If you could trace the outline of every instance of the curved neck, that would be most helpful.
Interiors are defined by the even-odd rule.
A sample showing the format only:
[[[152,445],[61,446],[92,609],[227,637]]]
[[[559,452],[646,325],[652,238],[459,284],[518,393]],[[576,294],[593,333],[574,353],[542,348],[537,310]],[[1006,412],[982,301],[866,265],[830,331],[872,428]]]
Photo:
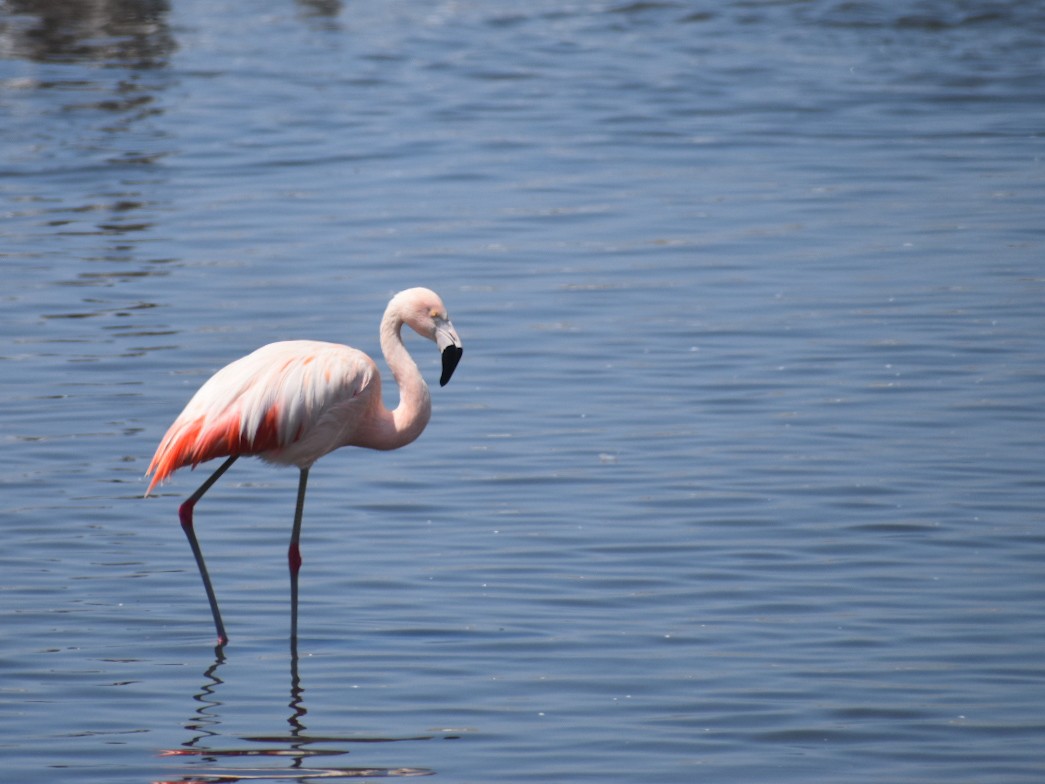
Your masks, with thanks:
[[[379,426],[373,449],[394,449],[410,443],[420,435],[429,421],[431,413],[431,401],[428,387],[420,371],[404,345],[401,333],[403,320],[390,304],[383,317],[380,328],[380,344],[387,364],[398,386],[400,398],[398,406],[389,412],[379,400]]]

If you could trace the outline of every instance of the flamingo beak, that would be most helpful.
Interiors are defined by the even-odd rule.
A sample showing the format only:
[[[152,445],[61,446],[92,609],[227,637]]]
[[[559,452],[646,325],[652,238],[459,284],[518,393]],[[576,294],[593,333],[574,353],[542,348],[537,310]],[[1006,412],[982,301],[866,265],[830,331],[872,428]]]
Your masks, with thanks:
[[[442,374],[439,382],[441,386],[445,386],[449,381],[461,358],[463,351],[460,339],[451,323],[447,320],[439,319],[436,325],[436,342],[441,352],[442,362]]]

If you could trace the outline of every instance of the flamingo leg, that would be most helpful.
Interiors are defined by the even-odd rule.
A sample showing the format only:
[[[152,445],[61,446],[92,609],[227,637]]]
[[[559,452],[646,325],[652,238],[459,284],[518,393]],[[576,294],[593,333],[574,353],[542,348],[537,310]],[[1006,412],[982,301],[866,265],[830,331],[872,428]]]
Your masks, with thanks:
[[[309,468],[301,468],[294,521],[291,538],[288,550],[288,562],[290,574],[291,600],[291,643],[296,651],[298,608],[298,575],[302,561],[300,553],[299,544],[304,502]]]
[[[228,643],[228,639],[220,613],[216,597],[194,529],[193,522],[193,509],[196,503],[227,470],[236,460],[238,456],[232,455],[179,507],[179,518],[193,553],[208,597],[218,637],[218,646]]]

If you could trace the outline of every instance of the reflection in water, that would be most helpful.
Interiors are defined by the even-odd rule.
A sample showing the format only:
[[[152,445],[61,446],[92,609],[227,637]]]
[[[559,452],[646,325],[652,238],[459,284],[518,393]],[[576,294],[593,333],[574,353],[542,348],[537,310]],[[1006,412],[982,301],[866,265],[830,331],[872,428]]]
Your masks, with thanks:
[[[336,18],[340,15],[342,8],[342,0],[297,0],[303,15],[310,18],[322,18],[331,20]]]
[[[203,784],[249,780],[268,780],[303,781],[315,778],[367,778],[430,776],[436,771],[422,768],[316,766],[316,758],[350,754],[350,749],[339,747],[346,744],[383,743],[456,739],[457,735],[428,735],[408,737],[309,734],[304,720],[307,713],[299,671],[299,661],[296,644],[292,644],[290,659],[290,695],[287,733],[249,735],[235,738],[238,742],[258,745],[241,747],[214,745],[223,743],[220,730],[222,701],[216,695],[223,681],[218,672],[225,662],[223,646],[216,647],[216,659],[204,673],[204,682],[194,699],[198,704],[192,718],[185,726],[193,736],[179,748],[162,751],[160,756],[189,758],[192,770],[177,778],[166,778],[164,782],[196,782]],[[228,761],[243,758],[259,758],[268,760],[291,760],[288,767],[232,767]]]
[[[167,0],[37,0],[7,0],[7,17],[0,21],[0,55],[44,62],[102,61],[138,68],[151,68],[164,65],[175,44],[165,19],[170,7]]]
[[[158,164],[175,153],[170,132],[157,121],[164,115],[160,100],[172,78],[167,66],[177,45],[168,20],[170,0],[8,0],[0,17],[0,59],[47,65],[13,65],[2,91],[6,153],[0,188],[0,205],[12,221],[8,232],[27,248],[42,249],[60,259],[80,262],[59,267],[68,278],[57,282],[88,287],[110,287],[122,281],[148,275],[165,275],[166,259],[140,259],[142,243],[155,239],[158,216],[164,209],[167,173]],[[101,312],[93,298],[84,297],[84,305],[68,315]],[[103,304],[121,309],[119,302]]]
[[[214,714],[221,703],[216,699],[215,694],[222,681],[217,672],[226,659],[220,646],[215,651],[216,657],[214,662],[204,673],[205,681],[199,692],[194,696],[194,700],[200,704],[195,711],[195,716],[185,727],[191,731],[197,733],[192,739],[183,745],[188,748],[195,748],[206,738],[220,735],[217,731],[209,728],[220,724],[220,719]]]

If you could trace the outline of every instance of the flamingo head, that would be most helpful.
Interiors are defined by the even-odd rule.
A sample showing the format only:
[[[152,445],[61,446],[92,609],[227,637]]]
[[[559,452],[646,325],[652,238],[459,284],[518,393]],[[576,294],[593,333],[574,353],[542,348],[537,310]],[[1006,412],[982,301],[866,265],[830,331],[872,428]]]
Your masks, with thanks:
[[[444,304],[436,293],[426,288],[414,288],[401,292],[394,297],[389,307],[396,306],[404,322],[421,335],[436,342],[441,354],[442,362],[442,371],[439,383],[442,387],[448,383],[461,358],[463,351],[461,340],[449,318]]]

